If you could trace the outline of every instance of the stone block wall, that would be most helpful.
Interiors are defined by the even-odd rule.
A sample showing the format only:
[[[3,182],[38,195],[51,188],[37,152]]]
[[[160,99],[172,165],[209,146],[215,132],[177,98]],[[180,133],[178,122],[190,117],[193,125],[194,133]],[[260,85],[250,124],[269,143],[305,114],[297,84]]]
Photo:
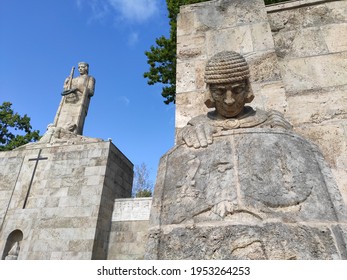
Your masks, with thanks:
[[[108,254],[108,246],[110,234],[111,233],[112,215],[114,208],[114,199],[116,198],[131,197],[133,176],[133,166],[131,162],[112,144],[109,151],[107,167],[105,175],[104,187],[102,192],[97,226],[92,259],[106,259]]]
[[[347,38],[347,1],[318,1],[308,0],[306,1],[294,1],[289,3],[267,7],[267,11],[282,77],[285,87],[287,108],[285,115],[294,126],[295,131],[318,144],[331,168],[346,202],[347,202]]]
[[[127,197],[131,195],[132,169],[132,163],[110,142],[101,142],[97,140],[93,143],[83,143],[67,145],[44,145],[36,144],[30,145],[20,150],[0,153],[0,196],[1,212],[0,237],[0,250],[3,259],[7,252],[3,252],[8,244],[8,237],[15,231],[20,231],[23,236],[20,245],[19,259],[106,259],[108,246],[107,245],[111,227],[111,221],[114,199],[118,197]],[[45,159],[40,160],[37,164],[29,159],[37,158],[38,154]]]
[[[111,231],[109,243],[108,255],[107,260],[117,259],[134,260],[143,259],[144,255],[148,232],[149,222],[149,216],[152,202],[152,198],[131,198],[129,199],[116,199],[113,214]]]

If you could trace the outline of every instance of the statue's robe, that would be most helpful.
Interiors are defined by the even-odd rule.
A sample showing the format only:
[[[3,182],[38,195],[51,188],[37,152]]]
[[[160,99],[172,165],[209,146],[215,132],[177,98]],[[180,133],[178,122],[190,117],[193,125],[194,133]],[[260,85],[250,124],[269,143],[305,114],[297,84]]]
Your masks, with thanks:
[[[91,95],[92,97],[94,93],[95,83],[95,79],[91,76],[85,75],[81,75],[81,76],[74,78],[72,82],[71,88],[76,88],[76,91],[67,95],[63,96],[54,121],[54,127],[62,128],[75,133],[81,136],[83,132],[84,122],[88,111]]]

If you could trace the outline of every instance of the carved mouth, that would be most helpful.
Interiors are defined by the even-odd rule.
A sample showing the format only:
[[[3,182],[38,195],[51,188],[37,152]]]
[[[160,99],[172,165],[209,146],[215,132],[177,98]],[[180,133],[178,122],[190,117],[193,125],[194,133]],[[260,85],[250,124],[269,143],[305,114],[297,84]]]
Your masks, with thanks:
[[[242,104],[235,103],[231,105],[227,105],[223,104],[223,105],[218,112],[222,115],[226,117],[234,117],[238,115],[242,110],[243,107]]]

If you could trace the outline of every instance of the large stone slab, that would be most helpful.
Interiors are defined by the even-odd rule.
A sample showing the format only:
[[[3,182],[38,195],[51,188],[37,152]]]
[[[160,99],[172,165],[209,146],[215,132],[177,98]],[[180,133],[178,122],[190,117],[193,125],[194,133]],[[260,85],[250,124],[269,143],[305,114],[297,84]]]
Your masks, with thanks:
[[[286,86],[286,90],[289,92],[298,93],[307,90],[319,89],[327,87],[342,86],[346,84],[347,76],[345,69],[347,64],[347,52],[334,54],[308,57],[281,61],[281,71],[283,76],[283,80]]]
[[[154,258],[163,259],[200,259],[204,260],[215,259],[229,259],[240,260],[251,259],[255,260],[278,259],[284,260],[305,259],[340,259],[341,257],[337,251],[332,230],[324,226],[313,227],[303,226],[282,225],[278,223],[270,223],[263,225],[219,225],[217,224],[193,227],[181,227],[173,228],[168,231],[163,232],[160,239],[160,250]]]
[[[211,259],[215,258],[228,259],[246,258],[295,259],[330,259],[341,258],[340,244],[336,244],[332,226],[346,221],[346,211],[343,201],[329,169],[317,148],[294,133],[268,129],[228,130],[224,136],[215,138],[213,144],[206,148],[196,149],[183,145],[175,147],[162,158],[159,169],[152,208],[150,224],[150,235],[147,253],[147,258]],[[313,245],[312,237],[318,242]]]

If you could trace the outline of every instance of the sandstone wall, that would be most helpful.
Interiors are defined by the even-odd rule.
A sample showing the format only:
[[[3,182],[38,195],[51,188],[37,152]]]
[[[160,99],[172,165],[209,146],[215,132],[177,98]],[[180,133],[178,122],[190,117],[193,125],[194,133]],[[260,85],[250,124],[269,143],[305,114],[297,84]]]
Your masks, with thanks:
[[[294,1],[290,3],[272,6],[267,8],[268,16],[283,81],[285,86],[287,109],[285,115],[294,124],[295,131],[311,140],[319,146],[330,165],[346,202],[347,202],[347,1],[313,1]]]
[[[127,199],[117,199],[115,200],[109,244],[108,255],[107,260],[119,259],[134,260],[139,259],[143,259],[145,250],[145,246],[147,239],[148,227],[150,210],[152,202],[152,198],[131,198]]]
[[[177,68],[176,133],[193,117],[208,111],[204,103],[205,85],[203,77],[205,64],[212,55],[222,50],[231,50],[243,53],[249,63],[251,72],[251,85],[256,98],[251,105],[258,108],[280,110],[294,126],[295,131],[318,144],[330,166],[345,200],[347,203],[347,51],[347,1],[330,1],[308,0],[296,1],[264,7],[263,1],[215,0],[181,7],[178,19],[177,42]]]
[[[18,150],[0,153],[0,219],[0,253],[5,257],[9,248],[8,244],[8,237],[15,231],[22,233],[23,237],[20,243],[19,259],[106,259],[108,238],[111,228],[111,221],[114,199],[131,196],[132,176],[132,164],[111,142],[101,142],[96,139],[96,143],[83,143],[68,145],[33,144]],[[43,158],[37,165],[32,159],[38,156],[40,150]],[[26,200],[30,184],[31,188]]]

